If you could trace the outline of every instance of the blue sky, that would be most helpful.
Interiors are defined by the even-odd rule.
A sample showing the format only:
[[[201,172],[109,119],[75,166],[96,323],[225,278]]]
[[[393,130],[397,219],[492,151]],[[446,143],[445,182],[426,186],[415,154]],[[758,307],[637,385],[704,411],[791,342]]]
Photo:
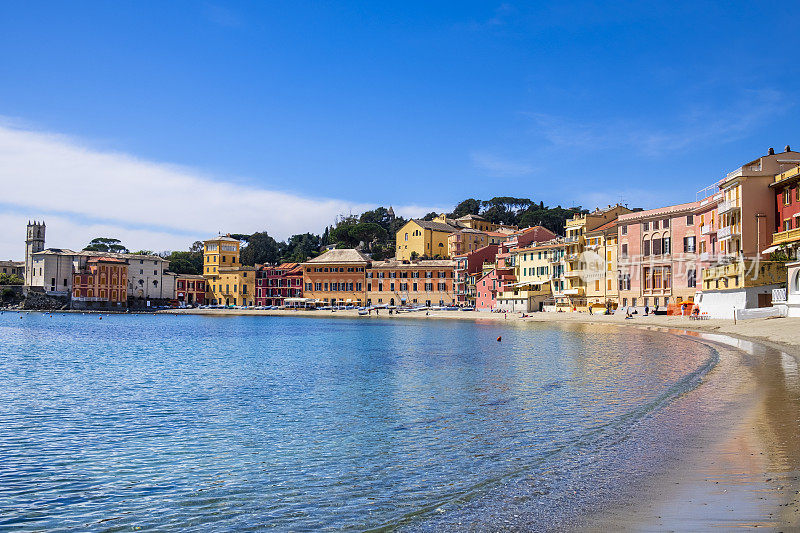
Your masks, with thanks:
[[[49,219],[50,246],[79,247],[96,231],[117,232],[132,246],[154,249],[185,248],[192,240],[218,231],[245,232],[265,229],[278,236],[320,229],[338,212],[391,204],[411,214],[447,207],[466,197],[521,196],[554,204],[593,206],[623,200],[634,206],[651,207],[693,200],[696,191],[772,147],[800,143],[798,128],[797,7],[789,3],[633,3],[369,2],[40,2],[0,3],[0,176],[5,184],[23,176],[44,194],[17,193],[0,200],[0,222],[9,223],[39,216]],[[238,198],[208,205],[219,190],[238,195],[252,193],[270,205],[241,205]],[[0,256],[20,256],[19,234],[0,238]],[[160,196],[161,205],[148,207],[153,195]],[[194,188],[183,195],[179,183]],[[21,145],[33,159],[20,157]],[[92,200],[82,206],[79,192]]]

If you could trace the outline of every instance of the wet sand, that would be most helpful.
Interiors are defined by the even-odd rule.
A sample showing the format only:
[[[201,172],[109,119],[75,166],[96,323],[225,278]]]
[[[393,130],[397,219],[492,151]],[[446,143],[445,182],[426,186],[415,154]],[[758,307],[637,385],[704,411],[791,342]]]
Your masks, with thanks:
[[[621,316],[592,316],[582,313],[538,313],[526,319],[514,314],[449,311],[435,311],[426,316],[424,312],[404,313],[397,318],[483,320],[504,321],[518,325],[525,322],[608,324],[657,328],[698,337],[699,341],[714,345],[720,353],[720,363],[706,378],[707,382],[669,408],[674,411],[692,409],[694,405],[711,405],[700,412],[693,413],[698,423],[696,433],[675,441],[674,456],[664,460],[665,470],[630,482],[616,502],[583,516],[567,528],[576,530],[693,531],[714,529],[763,528],[776,531],[800,530],[800,319],[762,319],[734,322],[730,320],[693,321],[685,317],[641,316],[628,320]],[[207,310],[177,310],[168,312],[214,315],[256,315],[372,318],[360,316],[354,311],[291,311]],[[495,529],[498,524],[472,524],[472,529]],[[384,310],[379,317],[389,317]],[[528,529],[523,525],[512,529]]]

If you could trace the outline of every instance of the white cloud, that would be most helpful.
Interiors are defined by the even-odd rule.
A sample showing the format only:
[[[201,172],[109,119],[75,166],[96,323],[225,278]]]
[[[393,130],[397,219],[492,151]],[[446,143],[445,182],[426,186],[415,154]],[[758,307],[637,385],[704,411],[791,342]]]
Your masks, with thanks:
[[[640,120],[613,118],[603,121],[583,121],[542,113],[528,113],[536,125],[535,132],[557,147],[592,150],[633,149],[646,156],[656,156],[715,143],[731,142],[746,136],[753,127],[786,109],[786,104],[781,93],[766,89],[744,91],[733,104],[723,107],[695,107],[675,113],[669,127],[662,124],[648,124]]]
[[[532,165],[525,163],[497,156],[488,152],[478,151],[470,154],[472,162],[475,166],[483,171],[490,177],[518,177],[531,174],[535,170]]]
[[[265,230],[277,238],[284,239],[294,233],[319,232],[338,215],[351,212],[359,213],[376,205],[321,198],[307,198],[293,194],[223,181],[190,168],[144,160],[125,154],[95,150],[71,138],[9,126],[7,122],[0,124],[0,172],[4,193],[0,201],[6,208],[2,215],[19,226],[5,224],[6,231],[0,241],[0,257],[20,257],[20,249],[24,250],[24,223],[31,218],[45,218],[48,224],[48,247],[80,248],[92,237],[101,235],[119,238],[129,247],[155,250],[186,249],[193,241],[223,232],[248,233]],[[411,205],[394,207],[396,214],[404,216],[418,216],[441,208]]]

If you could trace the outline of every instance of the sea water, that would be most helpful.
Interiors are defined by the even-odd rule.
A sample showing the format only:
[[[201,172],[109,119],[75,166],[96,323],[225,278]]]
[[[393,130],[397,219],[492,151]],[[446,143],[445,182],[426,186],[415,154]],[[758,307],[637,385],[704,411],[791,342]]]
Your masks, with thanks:
[[[452,524],[487,505],[497,506],[524,493],[524,508],[537,508],[536,520],[547,520],[568,511],[552,501],[568,501],[574,488],[557,479],[591,466],[594,457],[613,455],[618,442],[635,434],[638,422],[696,385],[714,363],[714,350],[683,337],[631,328],[398,318],[321,318],[241,316],[114,315],[4,312],[0,317],[0,529],[30,530],[235,529],[316,530],[408,527],[426,529],[428,524]]]

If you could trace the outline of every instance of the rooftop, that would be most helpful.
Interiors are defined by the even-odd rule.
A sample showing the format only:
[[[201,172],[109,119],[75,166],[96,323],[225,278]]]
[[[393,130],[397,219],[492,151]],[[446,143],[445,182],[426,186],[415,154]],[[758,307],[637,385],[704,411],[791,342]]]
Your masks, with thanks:
[[[387,259],[389,260],[377,261],[372,261],[371,266],[372,269],[389,268],[418,268],[422,269],[427,268],[433,268],[438,267],[451,268],[455,266],[455,261],[446,259],[419,260],[417,261],[407,262],[394,259]]]
[[[326,252],[315,258],[308,260],[305,264],[334,263],[358,263],[365,264],[371,260],[368,256],[357,250],[353,249],[334,249]]]

